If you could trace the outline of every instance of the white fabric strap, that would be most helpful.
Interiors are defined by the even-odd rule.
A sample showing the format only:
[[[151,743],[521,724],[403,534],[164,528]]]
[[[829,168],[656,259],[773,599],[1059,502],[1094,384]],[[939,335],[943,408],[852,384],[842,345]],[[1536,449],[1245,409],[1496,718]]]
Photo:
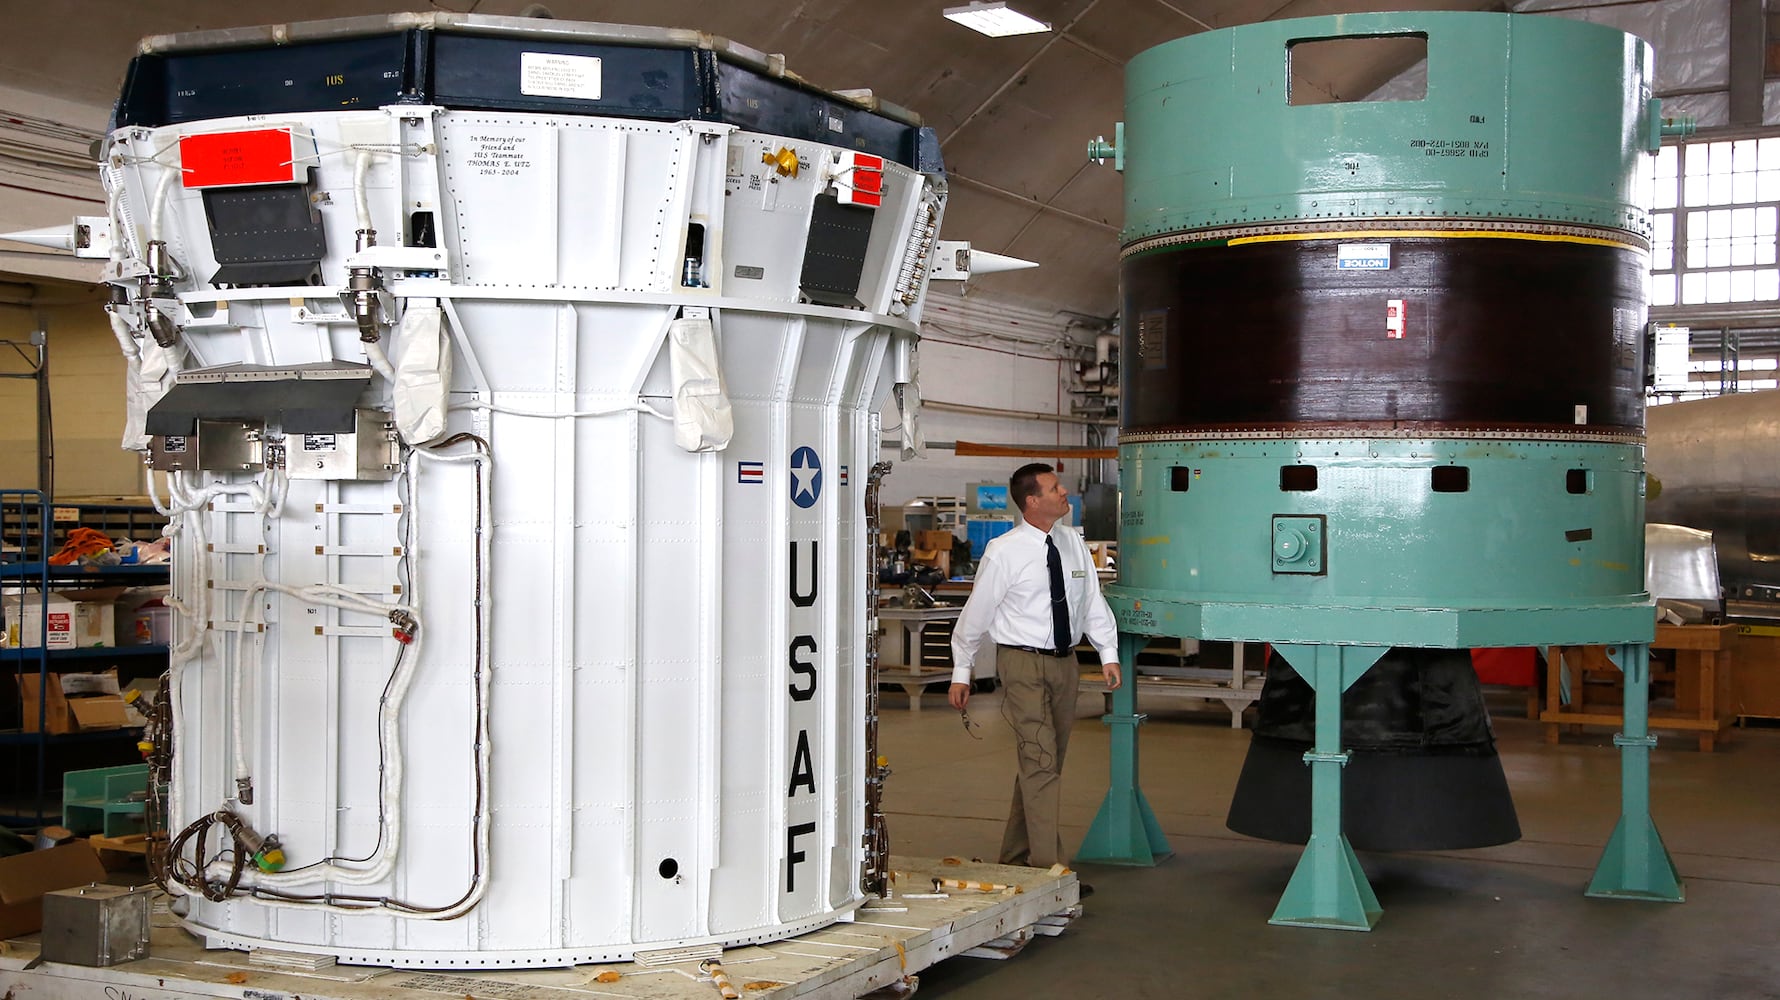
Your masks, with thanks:
[[[437,438],[445,431],[448,396],[452,373],[452,352],[444,331],[441,310],[435,299],[414,299],[406,303],[399,335],[400,352],[393,387],[394,420],[402,440],[410,445],[421,444]]]
[[[734,424],[730,401],[724,388],[714,326],[706,310],[696,310],[707,315],[676,319],[669,326],[670,365],[675,405],[674,418],[676,444],[689,453],[724,451],[733,436]]]

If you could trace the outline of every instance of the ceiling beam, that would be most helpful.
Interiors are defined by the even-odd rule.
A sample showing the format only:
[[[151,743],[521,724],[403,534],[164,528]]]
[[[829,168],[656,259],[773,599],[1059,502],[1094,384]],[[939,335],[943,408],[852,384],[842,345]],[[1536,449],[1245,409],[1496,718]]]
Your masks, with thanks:
[[[1119,227],[1097,219],[1057,207],[1035,197],[1020,194],[998,186],[957,173],[947,173],[948,180],[985,192],[1039,211],[1051,213],[1103,231],[1118,234]]]

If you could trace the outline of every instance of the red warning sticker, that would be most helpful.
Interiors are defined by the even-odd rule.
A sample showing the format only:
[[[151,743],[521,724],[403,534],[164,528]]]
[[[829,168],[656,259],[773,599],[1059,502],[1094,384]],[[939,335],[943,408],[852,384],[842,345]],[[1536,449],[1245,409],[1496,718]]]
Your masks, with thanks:
[[[183,184],[186,189],[259,184],[291,183],[297,178],[292,136],[290,128],[269,128],[255,130],[183,135],[179,141]]]
[[[1406,327],[1405,300],[1399,299],[1391,299],[1387,301],[1386,316],[1386,333],[1387,339],[1403,339]]]
[[[841,174],[836,183],[838,202],[876,208],[882,205],[884,161],[882,157],[849,151],[841,155]]]

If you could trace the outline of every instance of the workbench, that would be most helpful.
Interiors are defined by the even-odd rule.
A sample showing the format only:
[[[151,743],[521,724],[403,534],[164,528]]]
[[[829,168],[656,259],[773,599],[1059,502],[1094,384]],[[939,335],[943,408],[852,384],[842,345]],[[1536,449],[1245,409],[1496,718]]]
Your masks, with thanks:
[[[1232,645],[1232,665],[1229,669],[1200,667],[1158,667],[1123,664],[1124,683],[1136,683],[1138,708],[1160,701],[1219,701],[1231,712],[1231,729],[1241,729],[1243,711],[1260,696],[1264,670],[1245,669],[1245,643],[1237,642]],[[1111,694],[1107,691],[1099,666],[1083,665],[1078,692],[1101,694],[1106,702],[1106,712],[1111,713]]]
[[[938,605],[926,608],[908,608],[897,606],[886,606],[878,609],[877,616],[881,623],[900,623],[901,659],[880,658],[878,676],[879,684],[898,684],[910,697],[910,711],[920,711],[921,695],[927,684],[949,680],[952,673],[949,652],[944,665],[929,665],[922,661],[923,634],[928,627],[937,623],[955,624],[962,611],[962,606]]]
[[[1736,625],[1680,625],[1658,624],[1651,650],[1675,650],[1676,709],[1664,712],[1650,711],[1649,728],[1677,730],[1696,734],[1701,752],[1712,752],[1716,740],[1725,739],[1737,716],[1732,696],[1732,672]],[[1623,706],[1590,702],[1587,676],[1592,673],[1617,672],[1601,646],[1553,646],[1547,654],[1546,707],[1540,716],[1548,743],[1558,743],[1562,726],[1619,726],[1623,724]],[[1567,685],[1571,699],[1567,706],[1561,699]],[[1568,684],[1563,674],[1567,665],[1571,672]]]

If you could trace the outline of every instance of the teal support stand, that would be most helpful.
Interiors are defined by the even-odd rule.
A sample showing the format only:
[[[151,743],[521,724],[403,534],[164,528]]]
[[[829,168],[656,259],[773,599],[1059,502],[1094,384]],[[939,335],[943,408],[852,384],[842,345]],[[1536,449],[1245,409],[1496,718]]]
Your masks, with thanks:
[[[1623,731],[1613,739],[1621,751],[1622,812],[1586,892],[1590,897],[1676,902],[1684,900],[1684,890],[1671,858],[1650,815],[1649,798],[1650,751],[1657,741],[1648,733],[1649,647],[1641,643],[1609,648],[1608,656],[1622,671],[1624,682]]]
[[[1153,866],[1173,853],[1139,785],[1138,728],[1147,718],[1136,713],[1136,655],[1148,642],[1150,637],[1120,632],[1119,651],[1123,682],[1111,695],[1112,711],[1101,720],[1111,728],[1109,790],[1076,855],[1076,861],[1135,866]]]
[[[1269,923],[1280,925],[1369,931],[1383,912],[1342,829],[1342,769],[1349,758],[1341,749],[1341,694],[1378,661],[1389,647],[1281,644],[1274,647],[1317,693],[1315,708],[1315,746],[1304,758],[1312,770],[1311,838]]]

